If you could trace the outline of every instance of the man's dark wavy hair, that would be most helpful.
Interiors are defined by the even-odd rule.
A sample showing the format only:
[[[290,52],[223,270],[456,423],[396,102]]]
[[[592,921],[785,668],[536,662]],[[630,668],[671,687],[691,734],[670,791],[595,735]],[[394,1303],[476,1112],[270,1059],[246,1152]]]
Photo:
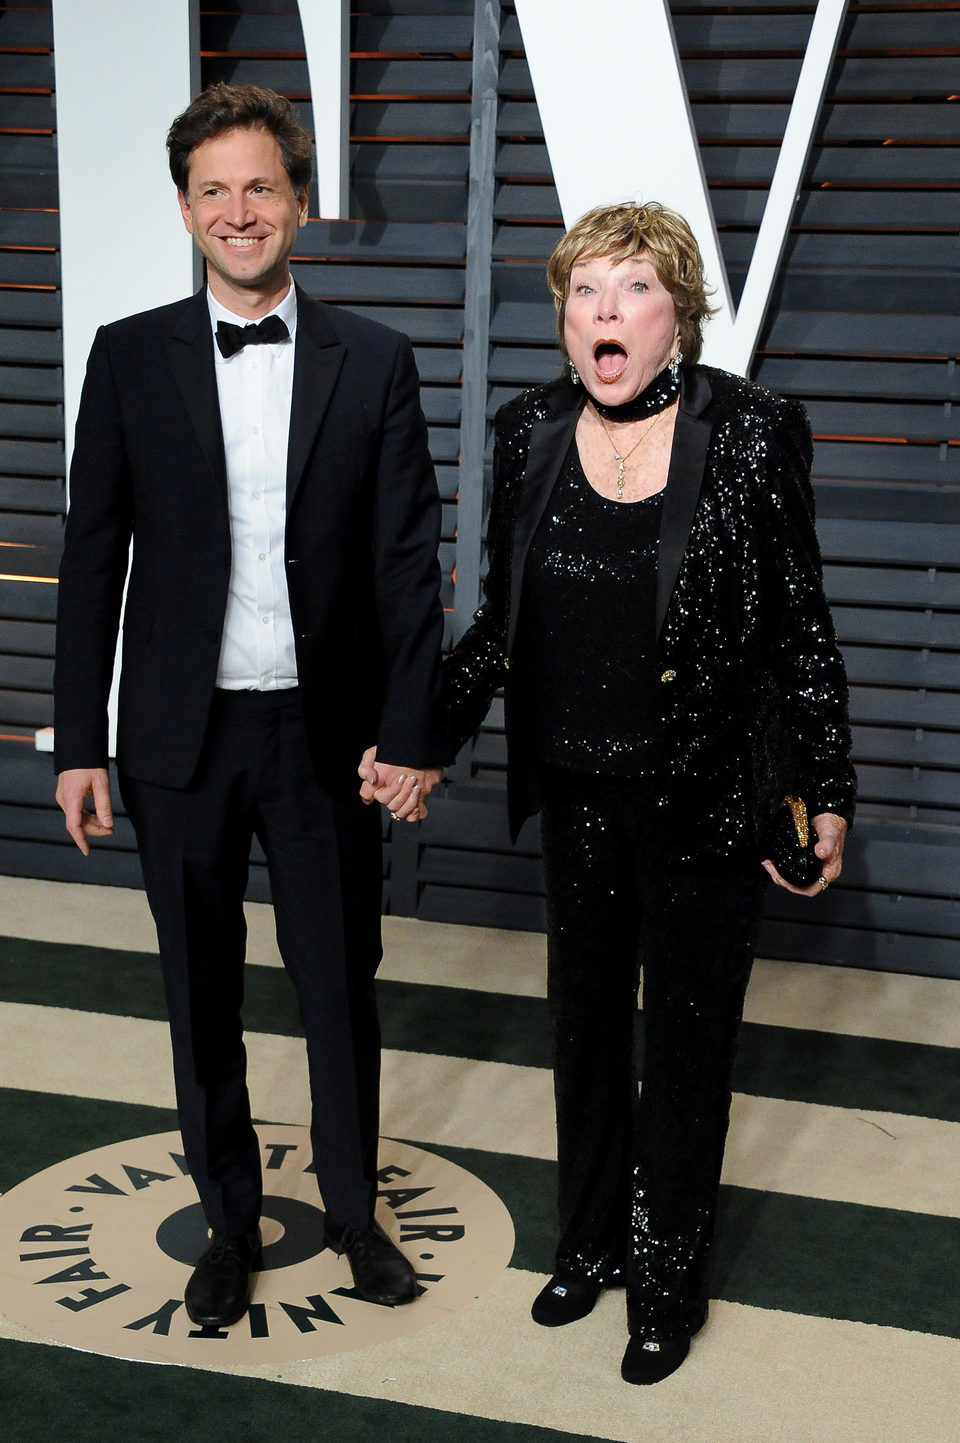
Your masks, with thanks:
[[[279,144],[284,165],[295,193],[299,195],[309,184],[313,168],[313,137],[300,125],[290,102],[275,91],[252,85],[234,86],[222,82],[207,86],[175,120],[168,131],[167,144],[170,171],[175,185],[185,196],[188,191],[190,154],[203,142],[234,129],[259,129],[271,133]]]

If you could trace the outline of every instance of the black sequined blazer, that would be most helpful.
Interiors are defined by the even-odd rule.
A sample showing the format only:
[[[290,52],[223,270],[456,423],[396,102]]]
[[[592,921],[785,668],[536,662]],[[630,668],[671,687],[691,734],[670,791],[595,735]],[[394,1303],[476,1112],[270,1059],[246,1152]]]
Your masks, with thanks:
[[[847,716],[847,682],[823,591],[810,476],[812,437],[803,407],[720,370],[699,366],[685,370],[662,512],[654,631],[636,644],[654,647],[659,685],[659,797],[666,859],[681,866],[757,855],[764,827],[786,790],[798,790],[812,816],[827,810],[852,819],[855,791]],[[585,397],[566,377],[526,391],[500,409],[495,422],[494,487],[487,539],[489,566],[483,603],[447,662],[446,679],[453,746],[457,748],[480,726],[496,689],[505,687],[508,752],[508,801],[512,834],[537,807],[537,768],[526,737],[522,680],[511,665],[522,598],[526,555],[566,456]]]

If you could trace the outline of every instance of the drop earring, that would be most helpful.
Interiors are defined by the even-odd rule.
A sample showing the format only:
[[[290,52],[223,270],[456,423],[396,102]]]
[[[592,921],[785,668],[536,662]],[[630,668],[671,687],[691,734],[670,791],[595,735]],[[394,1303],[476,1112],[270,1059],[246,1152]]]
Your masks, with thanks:
[[[572,360],[568,358],[567,364],[569,369],[570,380],[574,386],[581,384],[581,379]]]
[[[681,364],[682,362],[682,352],[678,351],[669,363],[668,368],[670,373],[671,383],[676,384],[679,378]]]

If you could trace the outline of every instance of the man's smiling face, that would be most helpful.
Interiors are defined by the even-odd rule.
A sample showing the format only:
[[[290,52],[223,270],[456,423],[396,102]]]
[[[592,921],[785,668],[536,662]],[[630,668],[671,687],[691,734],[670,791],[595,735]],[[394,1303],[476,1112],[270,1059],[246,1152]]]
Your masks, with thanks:
[[[184,223],[207,262],[209,287],[214,297],[230,311],[253,318],[270,310],[285,294],[289,284],[288,260],[298,228],[307,222],[307,192],[295,193],[283,163],[280,145],[270,132],[260,129],[232,129],[198,145],[190,154],[188,196],[177,191]]]

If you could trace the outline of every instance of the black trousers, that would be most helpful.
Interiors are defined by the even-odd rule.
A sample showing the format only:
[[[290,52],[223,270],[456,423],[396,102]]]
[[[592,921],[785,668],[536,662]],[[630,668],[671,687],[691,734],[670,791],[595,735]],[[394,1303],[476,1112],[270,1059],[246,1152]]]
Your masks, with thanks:
[[[548,921],[548,997],[553,1030],[557,1123],[559,1234],[556,1270],[573,1277],[626,1285],[629,1332],[660,1342],[697,1330],[705,1315],[707,1258],[713,1231],[729,1112],[731,1069],[765,891],[765,875],[756,862],[697,874],[665,868],[651,789],[643,780],[593,776],[543,768],[541,818]],[[643,979],[644,1048],[638,1097],[634,1033],[640,975]]]
[[[298,693],[217,691],[198,772],[189,789],[172,791],[121,775],[121,794],[136,831],[149,903],[156,923],[171,1028],[177,1103],[185,1154],[209,1224],[215,1232],[231,1235],[253,1231],[261,1214],[262,1186],[260,1158],[247,1089],[242,1013],[246,929],[242,906],[254,834],[267,857],[280,954],[296,988],[306,1040],[311,1095],[313,1160],[325,1209],[342,1226],[364,1227],[372,1218],[376,1192],[380,1049],[374,978],[380,959],[381,854],[379,817],[355,796],[333,797],[319,788],[310,763]]]

